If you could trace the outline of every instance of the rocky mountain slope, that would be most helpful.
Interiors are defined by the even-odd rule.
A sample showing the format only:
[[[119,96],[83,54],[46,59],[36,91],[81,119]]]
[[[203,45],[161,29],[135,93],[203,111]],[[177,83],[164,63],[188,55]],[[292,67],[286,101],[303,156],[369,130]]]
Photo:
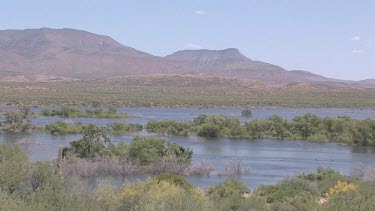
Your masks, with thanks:
[[[330,79],[304,71],[288,71],[276,65],[260,61],[254,61],[241,54],[238,49],[233,48],[222,50],[185,50],[177,52],[165,57],[159,57],[125,46],[109,37],[75,29],[58,29],[43,28],[39,29],[13,30],[0,30],[0,80],[15,81],[37,81],[86,80],[128,76],[133,75],[172,74],[210,76],[241,79],[269,84],[310,83],[317,83],[325,85],[330,85],[362,87],[375,87],[373,80],[358,82],[352,82]]]

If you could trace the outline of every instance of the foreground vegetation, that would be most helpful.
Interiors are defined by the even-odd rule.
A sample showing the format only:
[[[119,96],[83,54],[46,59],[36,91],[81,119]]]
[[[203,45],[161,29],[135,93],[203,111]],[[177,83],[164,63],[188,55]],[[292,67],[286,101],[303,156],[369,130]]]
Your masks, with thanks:
[[[27,157],[24,152],[14,145],[2,144],[0,148],[0,210],[23,210],[27,211],[74,210],[79,211],[114,210],[220,210],[294,210],[299,211],[310,210],[375,210],[375,182],[373,174],[365,173],[366,178],[351,177],[345,176],[331,169],[319,168],[316,173],[298,175],[294,177],[287,178],[275,185],[266,185],[260,186],[251,191],[247,186],[232,176],[221,183],[203,190],[188,183],[184,177],[171,174],[164,173],[144,181],[137,181],[132,183],[126,182],[117,190],[111,183],[103,183],[94,189],[88,188],[79,178],[66,176],[62,177],[60,172],[65,164],[59,158],[57,161],[35,162],[28,161]],[[76,152],[81,156],[91,154]]]
[[[163,134],[182,135],[187,135],[190,133],[195,133],[199,136],[206,138],[213,138],[222,137],[236,139],[262,139],[266,138],[296,140],[307,140],[315,142],[326,142],[331,141],[351,145],[375,145],[375,120],[368,119],[362,120],[353,119],[348,117],[337,117],[339,118],[329,117],[321,118],[312,114],[307,114],[303,116],[298,116],[289,122],[280,116],[272,116],[265,120],[254,120],[241,124],[239,118],[212,116],[200,115],[192,121],[184,122],[179,122],[170,120],[156,121],[149,121],[145,128],[150,132]]]
[[[146,137],[136,136],[129,145],[121,141],[118,145],[112,144],[106,133],[106,129],[90,124],[84,128],[84,138],[71,142],[69,147],[65,147],[60,149],[59,157],[61,165],[63,164],[62,172],[64,176],[69,175],[90,176],[105,175],[122,175],[165,172],[169,172],[177,174],[185,174],[189,169],[193,153],[191,149],[183,147],[177,144],[152,137]]]
[[[333,87],[318,85],[291,84],[274,87],[250,83],[232,79],[224,80],[213,77],[207,78],[183,76],[163,76],[135,76],[118,79],[108,80],[41,83],[43,82],[0,82],[0,105],[8,105],[19,106],[23,105],[44,107],[51,106],[100,106],[105,107],[111,105],[115,107],[203,107],[207,108],[218,107],[291,107],[298,108],[303,107],[314,108],[318,107],[331,108],[375,108],[375,89],[357,89]]]

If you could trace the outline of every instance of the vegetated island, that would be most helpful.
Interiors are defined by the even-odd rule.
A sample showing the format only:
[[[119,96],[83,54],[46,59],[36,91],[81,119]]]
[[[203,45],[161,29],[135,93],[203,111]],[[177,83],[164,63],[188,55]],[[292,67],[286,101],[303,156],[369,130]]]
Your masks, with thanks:
[[[182,122],[173,120],[165,120],[159,121],[151,120],[145,125],[135,124],[124,122],[119,122],[110,124],[105,128],[107,133],[120,134],[136,133],[146,129],[147,132],[165,135],[187,136],[194,133],[200,137],[208,139],[217,138],[244,139],[252,140],[269,138],[279,140],[306,140],[314,142],[334,142],[349,145],[359,145],[366,146],[375,145],[375,120],[369,119],[360,120],[347,117],[329,117],[321,118],[313,114],[306,114],[303,116],[296,116],[292,120],[288,121],[277,115],[271,116],[264,120],[260,120],[254,119],[241,124],[240,119],[235,117],[224,117],[219,115],[209,116],[202,114],[191,121],[186,121]],[[27,133],[38,132],[54,134],[83,134],[87,126],[81,123],[72,124],[62,121],[58,121],[45,126],[37,127],[33,125],[30,118],[31,114],[30,109],[25,107],[17,111],[9,111],[5,113],[5,120],[0,123],[0,131],[11,133]]]

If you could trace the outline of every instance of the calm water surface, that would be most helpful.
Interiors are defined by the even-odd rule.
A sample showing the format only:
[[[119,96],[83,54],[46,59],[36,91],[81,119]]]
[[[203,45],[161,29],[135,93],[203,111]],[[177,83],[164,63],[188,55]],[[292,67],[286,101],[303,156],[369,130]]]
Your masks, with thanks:
[[[274,184],[286,177],[302,172],[314,172],[318,166],[331,167],[346,174],[350,174],[353,168],[360,164],[367,165],[375,165],[375,147],[356,147],[339,145],[334,143],[312,143],[305,141],[265,140],[258,140],[254,141],[244,140],[215,139],[202,142],[199,138],[193,135],[188,137],[162,136],[144,133],[142,135],[154,135],[193,149],[193,163],[204,161],[211,163],[215,169],[211,176],[196,177],[192,176],[187,177],[190,182],[203,187],[223,181],[225,177],[217,176],[230,166],[231,160],[241,160],[241,165],[249,171],[245,174],[241,175],[240,179],[247,183],[251,188],[263,184]],[[118,112],[125,112],[135,117],[123,119],[77,118],[63,119],[70,122],[94,123],[98,125],[106,125],[113,122],[122,121],[144,124],[151,119],[158,120],[169,119],[182,121],[191,120],[203,113],[208,115],[221,114],[240,117],[241,109],[181,109],[129,108],[121,108]],[[49,160],[56,159],[59,145],[68,146],[69,142],[81,138],[81,135],[22,134],[0,134],[0,143],[17,143],[23,148],[32,160]],[[370,118],[375,119],[375,110],[334,109],[252,109],[254,118],[241,118],[242,122],[254,119],[263,119],[276,114],[288,119],[307,113],[312,113],[321,117],[330,116],[348,116],[359,119]],[[55,117],[43,117],[32,120],[36,125],[45,125],[62,119]],[[123,136],[110,136],[112,141],[116,143],[122,140],[130,143],[134,135],[125,135]],[[121,183],[124,178],[117,178],[117,183]],[[144,179],[147,175],[136,177]],[[134,180],[134,176],[125,179]]]

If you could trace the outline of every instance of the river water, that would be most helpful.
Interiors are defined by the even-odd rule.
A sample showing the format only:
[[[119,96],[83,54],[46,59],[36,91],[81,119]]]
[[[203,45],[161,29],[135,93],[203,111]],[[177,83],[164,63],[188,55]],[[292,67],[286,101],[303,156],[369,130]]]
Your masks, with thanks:
[[[219,175],[229,167],[232,161],[241,162],[241,166],[247,170],[244,174],[240,175],[240,179],[246,183],[252,188],[262,184],[274,184],[286,177],[302,172],[314,172],[319,166],[330,167],[349,175],[355,167],[362,165],[368,166],[375,164],[375,147],[367,147],[345,146],[334,143],[313,143],[305,141],[270,140],[266,139],[253,141],[245,140],[215,139],[202,141],[194,135],[186,137],[168,136],[161,136],[142,132],[141,135],[150,135],[159,137],[193,149],[193,163],[197,164],[203,161],[210,163],[215,169],[210,176],[188,176],[187,179],[194,184],[203,187],[221,182],[227,177]],[[240,117],[241,109],[198,109],[124,108],[117,111],[129,113],[133,117],[122,119],[78,118],[63,119],[70,122],[94,123],[98,125],[106,125],[115,121],[121,121],[144,124],[151,119],[157,120],[168,119],[183,121],[190,120],[203,113],[208,115],[219,114]],[[15,143],[20,145],[26,152],[31,160],[49,160],[56,159],[59,145],[68,146],[69,142],[81,138],[81,135],[21,134],[0,134],[0,143]],[[312,113],[322,117],[329,116],[348,116],[359,119],[370,118],[375,119],[375,110],[335,109],[252,109],[254,118],[241,118],[242,122],[256,118],[263,119],[275,114],[280,115],[287,119],[291,119],[295,116],[307,113]],[[40,117],[32,120],[36,125],[45,125],[62,119],[55,117]],[[114,143],[121,141],[130,142],[135,135],[129,135],[109,136]],[[147,176],[131,177],[124,179],[146,178]],[[124,178],[116,178],[119,184]]]

